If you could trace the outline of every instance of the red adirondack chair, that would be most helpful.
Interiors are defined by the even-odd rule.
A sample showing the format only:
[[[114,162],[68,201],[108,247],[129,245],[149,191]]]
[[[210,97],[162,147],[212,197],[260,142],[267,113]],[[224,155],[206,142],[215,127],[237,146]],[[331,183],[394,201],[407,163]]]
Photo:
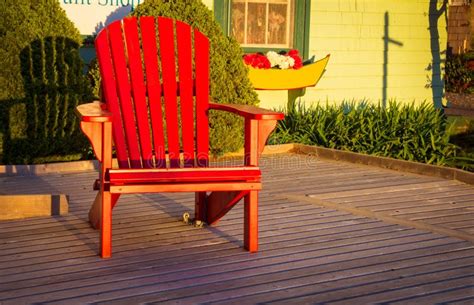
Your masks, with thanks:
[[[106,258],[111,256],[112,209],[121,194],[155,192],[195,192],[195,219],[212,224],[225,215],[238,201],[244,198],[244,245],[251,253],[258,250],[258,229],[257,218],[258,192],[261,188],[261,173],[258,167],[258,159],[270,134],[284,114],[246,105],[217,104],[209,102],[209,40],[199,30],[191,28],[188,24],[167,18],[166,17],[133,17],[112,23],[98,34],[95,43],[102,80],[103,97],[104,103],[95,102],[78,106],[76,112],[80,119],[81,129],[88,138],[101,165],[99,178],[93,186],[99,191],[89,214],[92,226],[101,228],[101,257]],[[209,137],[208,114],[209,110],[227,111],[245,117],[245,154],[243,165],[239,167],[209,167]],[[119,168],[112,168],[112,148],[114,144]],[[175,38],[178,46],[175,51]]]

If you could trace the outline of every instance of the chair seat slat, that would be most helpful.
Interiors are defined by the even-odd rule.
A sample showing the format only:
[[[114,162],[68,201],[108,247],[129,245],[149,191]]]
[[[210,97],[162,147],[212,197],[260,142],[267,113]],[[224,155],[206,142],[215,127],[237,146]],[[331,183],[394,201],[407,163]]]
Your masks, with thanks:
[[[255,167],[237,167],[235,168],[206,168],[203,170],[198,168],[182,169],[181,168],[164,170],[160,169],[153,169],[149,170],[145,169],[129,170],[110,170],[108,174],[110,184],[117,184],[158,183],[179,183],[200,182],[239,181],[259,181],[261,176],[261,172],[259,168]]]
[[[257,191],[262,189],[262,184],[258,181],[244,181],[240,182],[230,181],[221,181],[217,182],[207,182],[199,183],[195,182],[187,183],[144,184],[113,185],[109,186],[110,192],[117,194],[125,194],[148,193],[175,192],[218,192],[241,191]],[[245,240],[244,241],[244,245],[250,252],[256,252],[256,248],[251,249],[245,245]],[[245,232],[243,237],[245,238]]]

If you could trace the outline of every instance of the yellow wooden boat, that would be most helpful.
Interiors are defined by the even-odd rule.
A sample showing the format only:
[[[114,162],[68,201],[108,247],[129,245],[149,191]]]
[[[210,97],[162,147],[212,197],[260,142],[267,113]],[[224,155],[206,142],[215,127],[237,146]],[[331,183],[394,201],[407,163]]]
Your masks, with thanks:
[[[249,66],[249,77],[255,89],[262,90],[282,90],[297,89],[315,86],[318,82],[323,74],[330,57],[328,54],[326,57],[310,64],[305,65],[299,69],[287,69],[283,70],[279,69],[259,69]]]

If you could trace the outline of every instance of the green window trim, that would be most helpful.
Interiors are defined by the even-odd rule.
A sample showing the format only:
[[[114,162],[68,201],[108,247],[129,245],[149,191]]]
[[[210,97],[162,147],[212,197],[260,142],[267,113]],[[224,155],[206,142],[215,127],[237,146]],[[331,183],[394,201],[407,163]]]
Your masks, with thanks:
[[[311,0],[295,0],[295,21],[294,28],[295,30],[293,43],[295,47],[300,53],[304,59],[308,59],[309,49],[309,40],[310,18],[310,10]],[[231,0],[214,0],[214,14],[216,19],[221,26],[225,34],[229,36],[230,30],[230,23],[231,19],[230,4]],[[273,48],[249,48],[243,48],[245,53],[262,52],[273,50]],[[275,50],[280,51],[281,49]]]

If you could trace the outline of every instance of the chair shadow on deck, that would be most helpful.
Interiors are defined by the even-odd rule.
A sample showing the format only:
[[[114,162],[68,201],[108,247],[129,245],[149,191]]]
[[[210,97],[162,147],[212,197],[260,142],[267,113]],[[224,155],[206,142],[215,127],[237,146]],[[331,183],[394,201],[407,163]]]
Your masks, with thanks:
[[[161,194],[139,194],[124,196],[119,202],[112,215],[113,222],[123,223],[122,226],[115,224],[115,230],[121,230],[126,229],[130,233],[145,232],[144,236],[147,241],[139,240],[142,238],[131,237],[121,234],[111,234],[123,240],[129,239],[131,243],[142,243],[146,249],[157,249],[153,252],[160,252],[161,243],[168,245],[168,241],[176,233],[184,232],[190,225],[185,224],[182,220],[182,216],[185,211],[190,213],[194,208],[194,194],[182,193],[190,196],[189,199],[181,195],[178,199]],[[82,210],[70,213],[68,217],[55,217],[55,220],[63,226],[66,232],[72,233],[76,239],[81,241],[91,250],[91,254],[95,254],[99,251],[100,247],[96,236],[92,236],[79,232],[80,228],[85,224],[90,228],[90,233],[100,234],[100,231],[93,229],[90,225],[87,215],[87,210],[81,209]],[[234,236],[227,233],[216,227],[208,226],[195,230],[206,230],[211,233],[217,238],[221,238],[236,245],[238,247],[243,247],[243,241]],[[187,240],[188,236],[199,241],[200,234],[194,234],[197,232],[192,232],[183,236],[178,236],[172,243],[179,243],[183,240]],[[162,224],[164,222],[170,224],[179,232],[174,231],[160,234],[160,231],[168,229],[167,225],[157,228],[146,228]],[[120,244],[114,248],[117,253],[130,251],[120,249]],[[73,196],[70,201],[71,205],[80,204]],[[127,213],[134,213],[136,210],[140,215],[133,215],[122,217]],[[83,202],[91,202],[94,198],[80,200]],[[149,220],[146,224],[138,224],[146,218]],[[184,204],[183,201],[188,201],[192,206]],[[78,227],[75,220],[81,220]],[[75,218],[71,223],[71,216]],[[161,237],[156,239],[157,234]],[[129,223],[133,224],[136,223],[130,227]],[[164,218],[159,216],[164,214]],[[95,192],[89,192],[95,195]]]
[[[147,204],[149,204],[153,207],[163,212],[171,219],[178,223],[182,224],[183,227],[193,225],[188,225],[183,222],[182,217],[183,213],[188,212],[193,219],[194,203],[194,193],[181,193],[180,198],[176,199],[173,195],[169,196],[161,194],[143,194],[138,196],[147,200]],[[243,241],[233,235],[227,233],[220,229],[219,230],[218,223],[217,226],[205,226],[198,230],[207,230],[217,237],[222,238],[240,247],[243,247]],[[183,200],[189,201],[191,206],[183,204]],[[236,205],[243,204],[243,200]],[[184,199],[185,194],[188,198]],[[155,229],[158,231],[161,229]],[[164,236],[166,239],[166,234]]]
[[[59,224],[64,228],[63,232],[67,232],[64,236],[71,236],[77,241],[82,242],[84,246],[91,250],[91,255],[94,255],[99,249],[96,236],[87,236],[94,231],[90,226],[86,211],[80,208],[81,202],[85,201],[90,202],[93,197],[93,192],[86,192],[91,195],[91,199],[78,199],[76,194],[71,194],[66,190],[62,190],[61,187],[54,187],[50,185],[50,188],[40,187],[41,191],[45,191],[53,193],[64,193],[68,196],[69,212],[67,215],[52,216],[55,222]],[[90,229],[90,231],[84,231],[84,228]],[[40,176],[35,176],[43,181]]]
[[[56,244],[60,245],[62,239],[73,241],[80,241],[94,253],[99,249],[96,243],[96,237],[88,236],[89,233],[83,229],[89,227],[87,213],[80,209],[81,201],[92,199],[78,199],[77,192],[74,193],[69,189],[72,184],[66,176],[59,176],[63,182],[57,184],[51,181],[51,176],[43,177],[39,175],[35,175],[35,170],[28,172],[23,172],[12,179],[8,178],[3,182],[1,195],[31,195],[31,203],[25,202],[24,207],[27,218],[14,219],[13,221],[25,227],[39,223],[43,224],[51,230],[54,230],[54,236],[45,238],[41,232],[37,232],[33,229],[29,234],[37,235],[37,239],[44,239],[46,243]],[[45,216],[46,208],[41,200],[37,202],[38,198],[34,195],[50,195],[51,201],[51,215]],[[65,204],[59,202],[61,193],[67,196],[68,213],[60,212],[60,205]],[[26,210],[30,204],[30,210]],[[22,209],[22,205],[16,209]],[[62,245],[56,248],[66,247]],[[54,224],[60,225],[55,228]],[[36,216],[34,211],[37,211]]]

